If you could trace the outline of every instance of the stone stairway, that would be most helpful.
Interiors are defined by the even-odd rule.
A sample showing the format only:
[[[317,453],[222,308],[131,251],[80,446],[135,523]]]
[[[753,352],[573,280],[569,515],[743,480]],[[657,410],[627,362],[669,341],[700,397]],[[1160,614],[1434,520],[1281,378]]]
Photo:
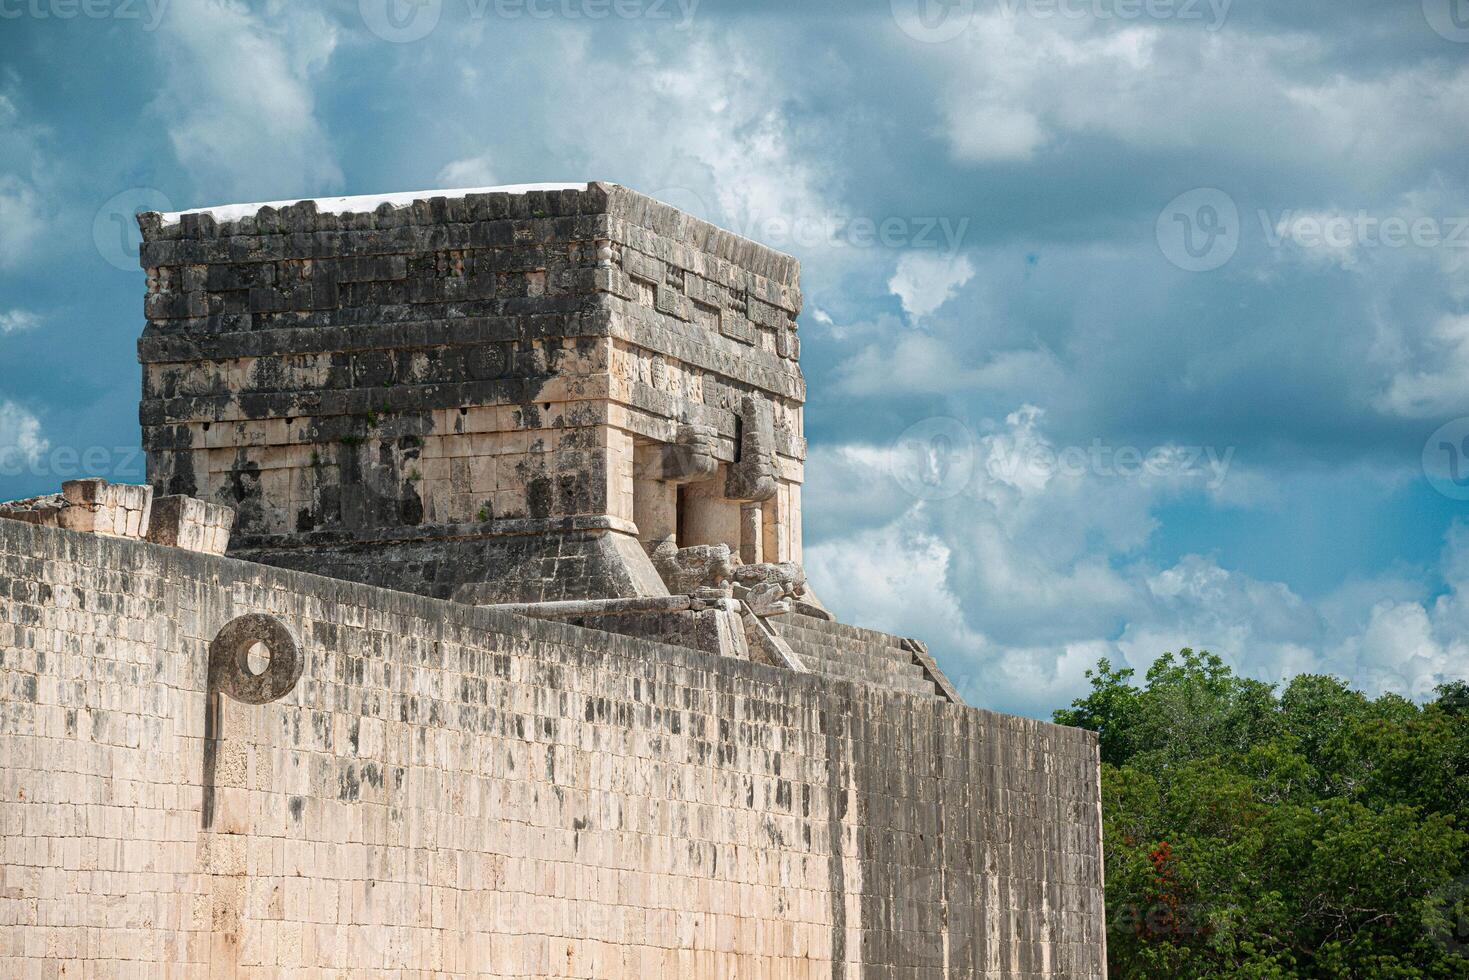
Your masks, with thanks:
[[[951,699],[945,688],[948,682],[938,683],[934,677],[938,670],[905,645],[901,638],[872,630],[794,612],[770,617],[766,620],[804,662],[809,671],[849,680],[864,682],[921,696]]]

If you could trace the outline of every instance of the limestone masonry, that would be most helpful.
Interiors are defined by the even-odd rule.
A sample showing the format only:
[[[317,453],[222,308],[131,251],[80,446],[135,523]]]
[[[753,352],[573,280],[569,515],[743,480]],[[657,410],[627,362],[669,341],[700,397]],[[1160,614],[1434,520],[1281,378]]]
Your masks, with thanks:
[[[147,289],[141,415],[150,486],[71,481],[57,495],[0,505],[0,977],[358,978],[499,977],[1104,977],[1105,957],[1097,745],[1093,734],[968,708],[922,642],[835,622],[801,571],[804,382],[799,366],[797,261],[616,185],[591,182],[142,214]]]
[[[151,482],[161,491],[227,502],[239,511],[233,552],[242,557],[441,597],[483,602],[668,595],[649,553],[657,543],[728,546],[746,563],[798,561],[804,383],[797,363],[798,263],[615,185],[593,184],[585,189],[440,197],[353,214],[322,213],[313,202],[258,210],[221,225],[208,213],[144,217],[142,259],[149,275],[142,417]]]

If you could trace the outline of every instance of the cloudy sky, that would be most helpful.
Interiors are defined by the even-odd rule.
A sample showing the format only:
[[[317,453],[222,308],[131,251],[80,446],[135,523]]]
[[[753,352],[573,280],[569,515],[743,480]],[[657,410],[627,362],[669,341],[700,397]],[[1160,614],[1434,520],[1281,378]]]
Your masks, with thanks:
[[[1302,671],[1332,671],[1368,690],[1420,695],[1469,669],[1469,251],[1469,6],[1461,0],[1382,2],[1231,0],[743,0],[343,0],[325,3],[211,0],[0,0],[0,499],[42,492],[83,471],[139,483],[136,350],[144,283],[128,218],[135,209],[497,183],[600,179],[629,184],[803,259],[803,365],[809,379],[806,564],[820,595],[846,619],[926,639],[972,703],[1041,716],[1083,691],[1085,670],[1103,656],[1143,669],[1163,650],[1206,646],[1249,674],[1274,681]]]

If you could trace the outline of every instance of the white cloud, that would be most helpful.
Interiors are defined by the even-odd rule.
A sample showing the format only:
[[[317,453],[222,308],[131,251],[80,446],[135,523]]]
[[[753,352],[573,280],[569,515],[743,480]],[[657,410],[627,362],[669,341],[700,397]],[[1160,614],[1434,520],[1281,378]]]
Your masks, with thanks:
[[[1444,316],[1437,320],[1428,335],[1424,360],[1428,366],[1407,368],[1392,376],[1385,391],[1376,401],[1380,409],[1391,414],[1413,418],[1430,418],[1455,413],[1469,407],[1469,316]]]
[[[1084,687],[1084,673],[1107,649],[1106,645],[1082,642],[1024,648],[1001,646],[969,625],[961,601],[949,584],[953,566],[951,546],[940,537],[923,530],[921,515],[910,512],[887,526],[807,548],[804,564],[817,594],[847,622],[857,622],[898,635],[919,637],[940,657],[947,673],[970,704],[1043,715],[1066,702]]]
[[[570,23],[536,36],[539,46],[509,43],[505,34],[475,19],[462,30],[435,35],[433,42],[452,51],[456,70],[473,73],[474,85],[456,94],[452,125],[425,128],[432,138],[411,147],[413,156],[453,161],[437,173],[442,181],[470,184],[469,175],[489,171],[497,181],[550,179],[611,180],[656,196],[739,233],[800,256],[805,264],[822,261],[818,253],[859,250],[827,248],[822,237],[808,248],[806,235],[822,235],[842,209],[835,176],[842,168],[836,154],[804,154],[800,144],[815,137],[809,128],[794,128],[786,112],[790,97],[787,55],[752,21],[748,30],[726,30],[712,21],[676,31],[601,32]],[[587,97],[588,85],[617,95],[616,120],[610,119],[604,100]],[[412,97],[435,101],[442,95],[431,85]],[[514,134],[486,144],[484,132]],[[546,173],[547,160],[556,161],[554,174]],[[403,168],[420,165],[405,158]]]
[[[43,129],[25,122],[14,100],[0,92],[0,271],[16,268],[29,261],[37,245],[45,241],[43,233],[48,220],[45,185],[47,176],[55,174],[56,166],[42,151]],[[8,76],[0,75],[0,82],[14,82],[14,74]]]
[[[0,268],[14,267],[24,261],[28,252],[41,236],[45,223],[41,198],[36,188],[26,180],[9,174],[0,174]]]
[[[1357,683],[1373,694],[1391,690],[1415,698],[1430,696],[1435,686],[1447,680],[1465,677],[1469,645],[1461,636],[1441,637],[1428,608],[1419,603],[1385,601],[1374,606],[1367,627],[1358,635],[1346,638],[1333,658],[1334,663],[1352,665],[1348,669]]]
[[[245,3],[217,0],[171,11],[160,32],[168,80],[151,108],[164,118],[174,154],[211,201],[218,195],[240,199],[275,199],[337,190],[343,178],[315,104],[311,81],[328,62],[337,44],[337,28],[321,13],[271,0],[257,12]]]
[[[457,160],[446,165],[437,173],[440,186],[444,188],[483,187],[496,185],[500,182],[494,172],[489,154]]]
[[[14,309],[7,311],[0,311],[0,336],[34,329],[40,322],[40,317],[28,311],[20,309]]]
[[[43,436],[39,419],[23,407],[12,401],[0,399],[0,466],[13,472],[18,466],[35,466],[41,461],[41,457],[49,448],[49,441]]]
[[[911,317],[917,318],[931,314],[953,296],[956,291],[973,277],[975,270],[967,256],[921,251],[908,251],[900,257],[894,274],[888,283],[889,290],[900,299],[904,310]]]
[[[987,103],[982,100],[960,101],[948,108],[949,137],[956,158],[968,162],[1025,161],[1030,159],[1047,138],[1039,118],[1021,107]]]
[[[951,154],[959,161],[978,163],[1025,161],[1074,135],[1100,134],[1137,149],[1173,151],[1218,146],[1229,156],[1272,160],[1317,173],[1330,172],[1360,186],[1399,171],[1405,160],[1452,152],[1469,120],[1469,68],[1430,59],[1359,73],[1325,70],[1334,54],[1331,37],[1291,30],[1254,31],[1235,20],[1226,31],[1203,32],[1159,24],[1124,24],[1078,18],[1015,17],[1001,11],[975,17],[961,40],[935,47],[950,82],[939,101]]]
[[[859,620],[899,635],[921,637],[933,647],[959,651],[979,651],[989,646],[983,636],[966,627],[958,601],[947,585],[951,553],[946,542],[924,530],[915,515],[905,514],[890,524],[806,549],[803,563],[817,594],[850,622]]]
[[[1343,584],[1338,592],[1310,601],[1286,585],[1227,568],[1208,555],[1187,554],[1160,568],[1136,557],[1158,528],[1155,509],[1181,494],[1210,493],[1204,474],[1183,471],[1127,477],[1090,463],[1080,469],[1013,464],[1063,453],[1045,434],[1045,413],[1026,405],[974,441],[975,480],[955,499],[919,501],[894,492],[887,449],[851,445],[812,453],[805,504],[811,513],[831,508],[838,516],[805,552],[813,588],[839,615],[876,628],[925,638],[961,690],[975,703],[1044,715],[1085,691],[1084,670],[1102,656],[1143,671],[1161,653],[1184,646],[1212,649],[1243,674],[1278,683],[1300,672],[1338,673],[1371,694],[1393,691],[1421,698],[1443,681],[1469,673],[1469,527],[1457,526],[1447,539],[1437,573],[1449,588],[1435,599],[1421,580],[1395,575]]]
[[[1065,380],[1064,369],[1047,350],[998,350],[980,364],[966,364],[967,355],[955,350],[945,340],[926,334],[907,333],[863,347],[841,364],[838,370],[838,389],[846,394],[872,396],[964,394],[972,396],[990,394],[1010,400],[1048,392]]]

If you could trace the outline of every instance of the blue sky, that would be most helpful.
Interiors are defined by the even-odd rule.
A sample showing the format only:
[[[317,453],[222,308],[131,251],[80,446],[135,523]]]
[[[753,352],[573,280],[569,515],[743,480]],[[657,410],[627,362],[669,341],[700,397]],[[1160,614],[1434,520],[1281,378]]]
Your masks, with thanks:
[[[39,493],[82,471],[139,482],[136,351],[144,282],[122,233],[134,208],[552,180],[604,179],[625,183],[797,255],[804,261],[803,365],[809,380],[806,566],[821,596],[845,618],[927,639],[972,703],[1042,716],[1084,689],[1083,671],[1102,655],[1143,669],[1163,650],[1207,646],[1248,674],[1274,681],[1301,671],[1335,672],[1368,690],[1420,695],[1469,671],[1469,531],[1454,459],[1469,443],[1469,5],[1462,0],[1384,3],[1145,0],[903,0],[873,3],[634,0],[365,0],[324,4],[163,0],[0,0],[0,498]]]

